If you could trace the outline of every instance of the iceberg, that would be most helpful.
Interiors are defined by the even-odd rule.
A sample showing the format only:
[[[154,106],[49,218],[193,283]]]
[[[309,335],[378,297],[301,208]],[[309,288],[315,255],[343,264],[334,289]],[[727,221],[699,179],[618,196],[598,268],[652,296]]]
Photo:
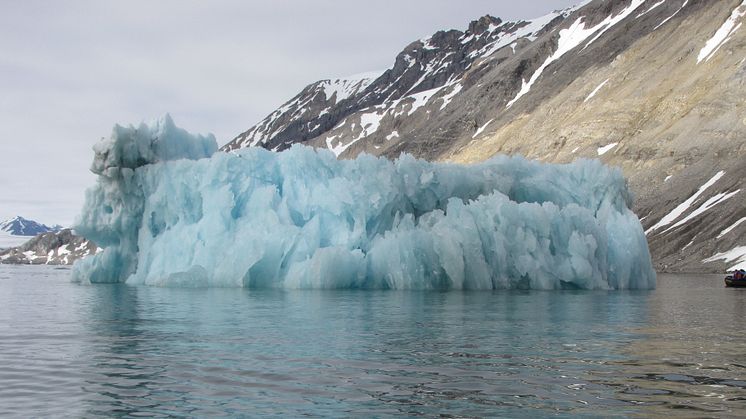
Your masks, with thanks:
[[[104,249],[74,264],[73,280],[86,283],[121,282],[159,286],[198,287],[410,289],[651,289],[656,280],[644,233],[636,215],[630,210],[631,196],[622,173],[595,160],[579,160],[571,164],[551,165],[516,157],[499,156],[479,164],[467,165],[428,162],[404,155],[394,161],[363,154],[353,160],[339,160],[329,151],[296,145],[280,154],[255,147],[231,153],[218,152],[214,137],[193,135],[176,127],[168,115],[151,125],[115,127],[110,138],[97,143],[92,171],[98,175],[97,184],[86,192],[86,201],[75,230]]]

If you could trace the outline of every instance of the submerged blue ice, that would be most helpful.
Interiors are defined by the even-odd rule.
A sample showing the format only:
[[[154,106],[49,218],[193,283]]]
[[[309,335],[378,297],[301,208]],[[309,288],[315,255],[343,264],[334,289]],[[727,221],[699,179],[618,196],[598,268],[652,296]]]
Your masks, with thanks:
[[[404,155],[395,161],[363,155],[354,160],[337,160],[331,152],[296,146],[280,154],[253,147],[234,154],[218,152],[214,138],[187,134],[167,117],[151,126],[115,127],[112,136],[98,144],[92,171],[98,175],[97,184],[89,191],[76,230],[105,249],[100,253],[75,264],[73,279],[85,282],[121,282],[165,286],[422,289],[569,288],[606,289],[654,288],[656,280],[641,223],[629,208],[631,200],[623,174],[592,159],[565,165],[542,164],[517,157],[498,157],[472,166],[428,162]]]

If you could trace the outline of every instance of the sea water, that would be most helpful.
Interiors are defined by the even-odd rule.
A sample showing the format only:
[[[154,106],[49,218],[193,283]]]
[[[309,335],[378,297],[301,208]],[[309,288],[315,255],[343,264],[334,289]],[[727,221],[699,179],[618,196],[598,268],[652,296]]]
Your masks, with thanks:
[[[116,284],[80,285],[70,283],[69,269],[0,265],[0,417],[192,416],[406,416],[607,417],[636,415],[743,416],[746,412],[746,290],[724,288],[720,276],[659,276],[658,289],[647,291],[496,291],[462,292],[271,290],[162,288]]]

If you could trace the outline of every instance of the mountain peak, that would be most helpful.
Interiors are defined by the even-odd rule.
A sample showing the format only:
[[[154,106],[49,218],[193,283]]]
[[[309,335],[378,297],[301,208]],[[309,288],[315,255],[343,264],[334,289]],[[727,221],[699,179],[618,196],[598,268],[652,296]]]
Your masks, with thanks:
[[[487,14],[476,20],[470,22],[468,27],[467,34],[480,34],[494,27],[501,25],[503,23],[502,19]]]
[[[58,225],[51,227],[33,220],[30,220],[18,215],[0,223],[0,230],[4,231],[12,235],[21,236],[35,236],[42,233],[60,230],[62,227]]]

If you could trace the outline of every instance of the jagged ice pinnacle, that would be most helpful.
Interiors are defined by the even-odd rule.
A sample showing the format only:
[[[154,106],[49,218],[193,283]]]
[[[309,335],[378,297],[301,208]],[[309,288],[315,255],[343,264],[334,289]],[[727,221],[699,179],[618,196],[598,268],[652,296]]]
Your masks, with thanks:
[[[176,127],[168,116],[154,124],[114,128],[111,138],[96,144],[92,171],[98,175],[97,184],[89,191],[75,230],[105,249],[100,253],[75,263],[73,279],[85,282],[121,282],[165,286],[416,289],[573,288],[596,289],[654,288],[655,278],[644,233],[637,217],[629,209],[631,198],[621,172],[593,160],[581,160],[569,165],[553,165],[502,156],[471,166],[428,162],[404,155],[395,161],[363,155],[354,160],[337,160],[330,151],[297,146],[279,154],[255,147],[229,154],[218,152],[214,137],[194,136]]]

